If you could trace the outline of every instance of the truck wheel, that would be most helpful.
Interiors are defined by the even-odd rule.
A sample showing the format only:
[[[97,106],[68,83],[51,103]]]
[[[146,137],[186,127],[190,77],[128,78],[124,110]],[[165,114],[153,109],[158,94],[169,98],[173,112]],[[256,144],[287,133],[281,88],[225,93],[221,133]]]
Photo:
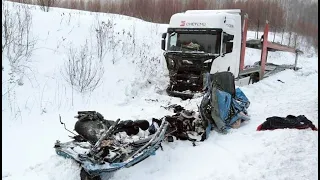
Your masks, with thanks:
[[[81,180],[101,180],[100,176],[95,176],[93,177],[88,174],[83,168],[81,168],[80,175]]]
[[[255,72],[257,73],[253,73],[250,75],[251,83],[252,84],[253,84],[257,82],[258,82],[260,77],[259,78],[259,73]]]

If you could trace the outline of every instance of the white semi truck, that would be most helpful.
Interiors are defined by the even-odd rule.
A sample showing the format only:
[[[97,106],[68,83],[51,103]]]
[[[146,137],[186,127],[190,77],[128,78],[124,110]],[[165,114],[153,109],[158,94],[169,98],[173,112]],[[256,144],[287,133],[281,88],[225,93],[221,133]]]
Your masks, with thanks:
[[[268,23],[266,23],[263,41],[258,40],[258,45],[253,47],[261,48],[261,58],[259,63],[249,69],[244,69],[244,61],[246,45],[247,25],[248,18],[246,14],[242,25],[241,9],[231,9],[229,10],[189,10],[183,13],[179,13],[172,15],[167,32],[162,34],[162,40],[161,47],[164,51],[164,56],[169,71],[170,83],[167,89],[167,93],[172,96],[176,96],[185,99],[193,97],[194,93],[203,91],[205,84],[206,73],[213,74],[217,72],[227,71],[232,72],[236,79],[236,85],[245,85],[256,82],[273,72],[277,72],[286,69],[291,68],[296,69],[296,64],[299,51],[293,48],[269,42],[268,41]],[[280,66],[272,64],[266,64],[267,50],[274,50],[287,51],[296,53],[296,60],[295,65],[286,65]]]

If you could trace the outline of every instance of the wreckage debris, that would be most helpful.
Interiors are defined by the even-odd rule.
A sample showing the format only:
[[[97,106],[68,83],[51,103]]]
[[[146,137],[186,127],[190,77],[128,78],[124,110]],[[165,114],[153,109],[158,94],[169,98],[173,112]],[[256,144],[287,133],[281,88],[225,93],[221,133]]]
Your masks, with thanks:
[[[280,129],[307,129],[311,128],[312,130],[317,131],[318,130],[312,122],[303,115],[296,116],[290,115],[289,115],[285,117],[280,117],[276,116],[268,117],[265,122],[264,122],[260,125],[257,127],[257,131],[271,130]]]

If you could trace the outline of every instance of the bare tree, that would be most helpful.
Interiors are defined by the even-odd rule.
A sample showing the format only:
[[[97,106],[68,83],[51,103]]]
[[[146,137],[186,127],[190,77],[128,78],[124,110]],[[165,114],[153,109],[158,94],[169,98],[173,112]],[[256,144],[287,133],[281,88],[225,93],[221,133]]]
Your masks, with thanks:
[[[297,48],[298,44],[298,38],[299,38],[297,33],[295,33],[293,39],[294,37],[294,43],[293,47],[296,48]]]
[[[28,65],[30,62],[30,58],[35,48],[37,40],[30,35],[31,32],[32,18],[30,11],[27,6],[17,5],[14,9],[9,9],[6,3],[2,3],[2,57],[8,59],[10,66],[10,76],[18,78],[20,86],[24,83],[21,83],[22,79],[25,74],[26,69],[30,69]]]
[[[15,93],[15,89],[18,85],[21,86],[24,84],[23,79],[25,77],[29,78],[27,75],[28,71],[32,70],[30,67],[30,62],[31,56],[35,48],[37,41],[32,35],[31,30],[32,22],[32,18],[29,7],[25,5],[17,4],[9,4],[3,1],[2,2],[2,57],[4,62],[8,62],[7,66],[2,66],[3,73],[7,73],[9,77],[2,80],[2,86],[4,86],[2,94],[2,98],[8,99],[9,105],[10,112],[14,114],[15,118],[21,114],[19,104]]]
[[[113,21],[108,20],[107,22],[101,21],[96,16],[96,21],[94,22],[93,27],[92,26],[96,39],[96,48],[98,57],[101,62],[102,62],[104,58],[107,51],[107,49],[111,42],[113,37]]]
[[[281,35],[281,40],[280,44],[284,43],[283,42],[283,35],[284,37],[285,28],[283,27]]]
[[[103,63],[99,60],[94,58],[93,54],[91,52],[88,47],[88,41],[78,50],[74,48],[70,47],[68,53],[68,59],[63,70],[62,74],[66,81],[72,86],[72,90],[75,90],[81,93],[91,92],[95,90],[100,83],[104,72]]]
[[[40,7],[40,9],[46,12],[49,12],[50,7],[52,7],[56,5],[57,5],[58,1],[59,0],[37,0],[37,3]]]

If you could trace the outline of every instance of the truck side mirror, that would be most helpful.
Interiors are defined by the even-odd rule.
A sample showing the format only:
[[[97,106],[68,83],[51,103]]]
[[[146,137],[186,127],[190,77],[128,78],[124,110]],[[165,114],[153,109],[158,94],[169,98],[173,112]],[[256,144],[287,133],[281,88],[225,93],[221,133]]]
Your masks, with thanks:
[[[234,39],[234,35],[226,34],[224,34],[223,41],[224,42],[228,42],[233,40]]]
[[[167,33],[162,33],[162,38],[165,39],[166,39]]]
[[[165,50],[165,45],[167,33],[163,33],[162,36],[161,45],[161,49],[164,50]]]

